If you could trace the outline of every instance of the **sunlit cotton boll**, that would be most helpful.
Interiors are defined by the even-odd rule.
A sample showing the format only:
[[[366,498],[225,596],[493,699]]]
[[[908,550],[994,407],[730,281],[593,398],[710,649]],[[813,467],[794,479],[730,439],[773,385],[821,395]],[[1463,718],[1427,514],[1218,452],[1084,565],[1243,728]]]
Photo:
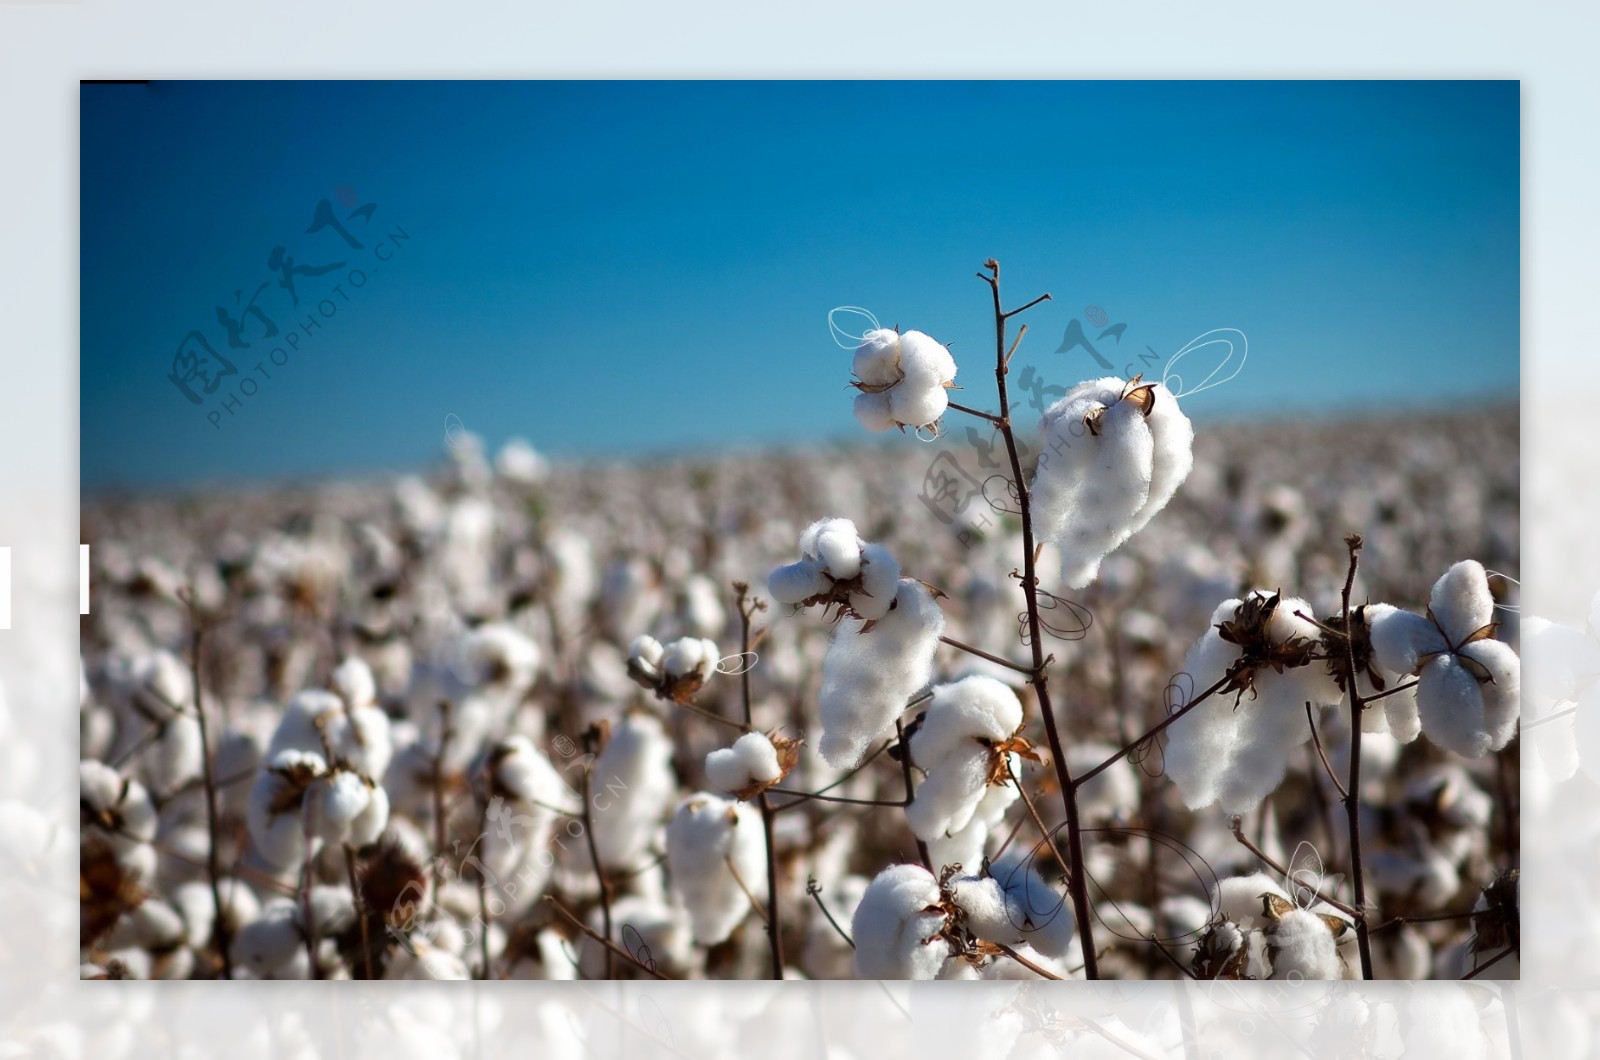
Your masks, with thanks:
[[[852,360],[858,394],[855,400],[855,416],[866,429],[876,432],[895,427],[920,427],[935,424],[948,408],[947,385],[953,383],[957,369],[947,347],[920,331],[896,332],[887,328],[867,331]]]
[[[1319,660],[1277,671],[1271,666],[1256,667],[1251,691],[1217,691],[1170,725],[1165,753],[1166,770],[1188,806],[1195,810],[1217,801],[1228,814],[1245,814],[1283,781],[1290,755],[1311,736],[1303,704],[1334,704],[1341,699],[1340,691]],[[1241,656],[1241,647],[1222,638],[1218,626],[1245,615],[1244,601],[1234,599],[1223,602],[1212,616],[1212,625],[1189,652],[1183,668],[1194,684],[1190,693],[1196,697],[1222,679]],[[1263,627],[1266,640],[1281,647],[1300,637],[1315,643],[1321,634],[1316,624],[1295,614],[1313,615],[1310,605],[1295,597],[1281,598]],[[1253,602],[1268,600],[1275,595],[1259,589],[1250,595]]]
[[[855,970],[857,978],[892,980],[934,980],[950,953],[949,945],[941,936],[946,919],[938,883],[921,865],[901,864],[883,870],[870,882],[852,918],[851,935],[855,942]]]
[[[768,589],[778,603],[797,605],[821,599],[844,606],[865,620],[881,618],[892,604],[900,577],[900,566],[890,551],[880,544],[861,542],[850,519],[828,518],[813,522],[800,537],[801,560],[774,569],[768,577]]]
[[[1072,907],[1061,892],[1050,886],[1036,870],[1031,857],[1025,853],[1009,853],[990,866],[990,876],[974,883],[970,879],[960,887],[951,886],[956,903],[969,913],[969,924],[979,936],[1000,943],[1023,942],[1047,957],[1061,957],[1067,953],[1074,937],[1075,926]]]
[[[611,732],[609,740],[595,760],[590,785],[592,793],[591,816],[596,849],[608,869],[632,869],[651,842],[666,807],[670,805],[678,786],[672,770],[673,743],[666,735],[659,720],[650,715],[635,713],[627,715]]]
[[[305,795],[315,781],[327,774],[326,762],[318,755],[293,749],[278,751],[269,760],[266,767],[253,781],[246,813],[246,822],[252,841],[264,859],[280,870],[299,863],[305,857]]]
[[[79,794],[83,812],[82,839],[85,844],[92,840],[105,843],[125,873],[137,881],[154,875],[156,860],[153,848],[148,845],[155,838],[158,822],[156,809],[147,790],[136,781],[125,779],[112,768],[98,761],[85,760],[79,763]]]
[[[382,779],[393,753],[387,714],[372,704],[355,707],[335,693],[321,690],[308,690],[296,694],[290,701],[268,747],[268,759],[287,749],[321,756],[330,753],[372,779]],[[365,671],[365,684],[361,674],[366,664],[351,660],[357,664],[338,675],[352,693],[361,694],[370,688],[371,670]]]
[[[708,783],[718,790],[731,793],[742,791],[755,785],[776,783],[782,775],[782,768],[776,748],[767,736],[758,732],[750,732],[739,737],[731,747],[712,751],[706,758],[705,767]]]
[[[749,805],[701,792],[682,802],[667,830],[667,860],[672,892],[688,911],[692,934],[698,943],[709,946],[722,943],[750,911],[751,894],[756,901],[766,901],[766,884],[764,842],[760,818]]]
[[[1491,638],[1494,604],[1483,566],[1473,560],[1456,562],[1433,586],[1427,617],[1402,610],[1386,610],[1371,616],[1371,640],[1378,665],[1400,674],[1417,674],[1416,700],[1422,731],[1433,743],[1470,759],[1504,748],[1514,733],[1520,713],[1520,660],[1508,644]]]
[[[1277,919],[1268,932],[1268,955],[1272,965],[1272,979],[1277,980],[1331,980],[1341,978],[1343,969],[1334,932],[1321,916],[1305,910],[1292,909]]]
[[[954,683],[936,686],[921,725],[910,740],[912,760],[927,774],[906,811],[913,832],[923,840],[953,835],[966,827],[990,787],[990,779],[1002,757],[994,746],[1012,737],[1022,723],[1022,707],[1015,693],[1000,681],[984,676],[971,676]]]
[[[1161,383],[1133,384],[1113,376],[1079,384],[1044,412],[1042,446],[1032,488],[1032,518],[1037,537],[1055,542],[1061,552],[1062,580],[1071,588],[1083,588],[1096,579],[1102,559],[1148,523],[1168,502],[1192,469],[1193,426],[1178,408],[1176,398]]]
[[[819,708],[822,732],[818,748],[824,759],[835,768],[850,768],[860,763],[871,743],[888,731],[906,708],[906,703],[930,680],[935,651],[944,627],[944,616],[927,587],[908,579],[900,581],[891,609],[868,630],[860,620],[844,619],[836,628],[824,662]]]

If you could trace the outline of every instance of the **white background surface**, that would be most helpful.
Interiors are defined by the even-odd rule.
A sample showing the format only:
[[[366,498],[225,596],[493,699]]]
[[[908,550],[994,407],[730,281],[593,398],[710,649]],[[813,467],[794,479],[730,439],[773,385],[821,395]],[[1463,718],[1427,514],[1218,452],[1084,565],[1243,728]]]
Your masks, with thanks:
[[[1301,12],[1270,3],[1153,4],[899,3],[681,3],[491,4],[123,2],[0,4],[0,543],[13,548],[13,629],[0,632],[1,738],[27,747],[26,764],[0,780],[0,800],[19,799],[56,822],[45,858],[0,862],[0,1055],[271,1056],[627,1055],[864,1057],[1006,1055],[993,1014],[1017,1000],[1012,984],[932,984],[883,992],[868,984],[730,984],[622,989],[616,984],[252,984],[81,984],[76,981],[75,839],[77,496],[77,79],[148,77],[915,77],[1520,77],[1524,104],[1524,611],[1581,623],[1600,578],[1600,543],[1586,498],[1600,488],[1600,420],[1583,395],[1600,393],[1595,320],[1600,173],[1600,7],[1575,3],[1518,5],[1353,3]],[[1425,1031],[1477,1011],[1486,1055],[1582,1056],[1597,1025],[1600,936],[1599,880],[1573,874],[1572,843],[1595,844],[1562,820],[1595,812],[1572,788],[1544,792],[1532,768],[1526,794],[1523,985],[1504,997],[1496,985],[1354,985],[1359,1002],[1383,1005],[1393,1031],[1367,1044],[1386,1055],[1429,1055]],[[1337,1029],[1329,985],[1195,987],[1181,1000],[1174,984],[1070,984],[1032,995],[1060,1020],[1114,1015],[1165,1040],[1173,1057],[1323,1055],[1353,1043]],[[0,806],[0,834],[17,814]]]

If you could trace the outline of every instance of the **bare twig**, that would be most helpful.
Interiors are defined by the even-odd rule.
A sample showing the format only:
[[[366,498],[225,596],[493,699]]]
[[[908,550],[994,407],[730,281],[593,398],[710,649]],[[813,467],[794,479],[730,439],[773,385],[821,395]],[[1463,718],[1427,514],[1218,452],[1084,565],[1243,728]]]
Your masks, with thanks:
[[[665,981],[673,978],[663,974],[650,965],[643,962],[627,951],[594,931],[568,910],[553,896],[546,895],[545,900],[553,909],[569,923],[589,937],[602,944],[610,955],[621,958],[657,979]]]
[[[947,636],[940,636],[940,641],[945,644],[967,653],[1022,674],[1031,677],[1033,672],[1030,668],[1013,662],[1002,657],[959,641]]]
[[[591,805],[591,783],[592,761],[584,766],[582,777],[582,822],[587,847],[600,892],[600,904],[604,936],[602,940],[607,944],[606,973],[608,979],[616,978],[614,958],[610,943],[613,931],[610,884],[603,869],[594,836]]]
[[[775,840],[775,812],[766,790],[759,793],[758,802],[762,819],[765,847],[769,913],[766,922],[771,958],[771,977],[776,980],[783,980],[784,958],[778,897],[779,892]],[[749,596],[747,583],[736,582],[734,586],[736,602],[741,621],[741,658],[748,658],[751,650],[751,620],[754,613],[765,606]],[[741,669],[741,688],[744,723],[747,728],[753,728],[753,719],[749,664]]]
[[[187,595],[191,629],[191,649],[190,668],[193,690],[195,712],[202,752],[202,777],[205,793],[206,817],[208,835],[207,872],[215,913],[213,932],[225,979],[233,979],[231,952],[231,923],[224,910],[220,887],[218,785],[215,780],[212,743],[209,736],[202,689],[202,669],[203,629],[198,605],[192,585]]]
[[[988,273],[977,274],[990,286],[995,324],[995,371],[999,408],[999,430],[1004,438],[1017,498],[1023,538],[1022,585],[1026,602],[1028,631],[1033,665],[1029,679],[1036,693],[1066,812],[1071,893],[1087,979],[1098,979],[1097,957],[1094,948],[1092,917],[1087,888],[1077,794],[1079,788],[1071,776],[1049,694],[1038,598],[1038,581],[1035,569],[1036,550],[1030,512],[1030,492],[1024,479],[1015,433],[1011,425],[1007,378],[1010,354],[1005,344],[1008,318],[1043,300],[1038,298],[1009,314],[1001,308],[1000,265],[992,258],[983,264]]]
[[[914,800],[914,792],[910,748],[905,736],[903,721],[896,719],[896,729],[900,750],[900,758],[905,790],[905,805],[909,805]],[[929,849],[925,841],[914,835],[916,846],[921,864],[932,873],[934,869]]]
[[[1338,792],[1341,800],[1348,798],[1348,793],[1338,779],[1327,758],[1315,723],[1312,704],[1308,699],[1305,704],[1306,714],[1314,748],[1328,777]]]
[[[1363,543],[1361,535],[1352,533],[1345,537],[1349,558],[1347,574],[1342,593],[1342,612],[1344,631],[1344,674],[1350,702],[1351,742],[1348,781],[1343,799],[1347,813],[1354,906],[1365,911],[1365,894],[1360,827],[1360,780],[1363,700],[1358,687],[1351,630],[1351,598],[1359,561],[1358,555]],[[1373,979],[1373,963],[1368,926],[1364,914],[1357,917],[1355,925],[1363,980]]]

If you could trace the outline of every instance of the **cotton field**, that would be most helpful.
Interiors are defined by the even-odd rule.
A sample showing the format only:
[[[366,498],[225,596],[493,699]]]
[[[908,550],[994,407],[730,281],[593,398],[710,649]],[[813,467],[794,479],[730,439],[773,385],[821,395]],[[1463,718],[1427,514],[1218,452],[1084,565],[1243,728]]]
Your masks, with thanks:
[[[82,530],[93,551],[92,607],[81,628],[81,956],[85,978],[1514,978],[1518,975],[1518,415],[1515,406],[1321,420],[1274,415],[1219,421],[1157,377],[1084,379],[1049,361],[1063,396],[1043,409],[995,391],[1014,332],[994,275],[997,351],[952,353],[924,332],[873,330],[838,365],[868,436],[822,449],[629,463],[552,463],[522,439],[496,445],[452,428],[437,465],[400,479],[166,498],[86,498]]]

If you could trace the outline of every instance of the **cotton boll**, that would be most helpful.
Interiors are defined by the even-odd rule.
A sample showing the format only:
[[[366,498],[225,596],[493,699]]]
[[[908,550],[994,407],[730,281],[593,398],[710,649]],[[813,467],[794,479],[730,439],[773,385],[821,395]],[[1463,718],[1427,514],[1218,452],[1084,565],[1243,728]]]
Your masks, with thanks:
[[[651,842],[665,806],[669,805],[677,786],[671,766],[673,746],[656,717],[637,713],[628,715],[615,729],[593,765],[590,790],[596,794],[590,809],[596,849],[610,872],[633,868]]]
[[[1268,932],[1268,952],[1274,980],[1329,980],[1342,978],[1342,968],[1333,932],[1320,916],[1294,908],[1278,919]]]
[[[1193,467],[1193,425],[1180,409],[1175,395],[1163,384],[1152,384],[1152,405],[1146,421],[1152,436],[1152,470],[1146,501],[1135,516],[1129,530],[1129,536],[1139,533],[1169,502],[1186,479]]]
[[[1022,933],[1020,937],[1039,952],[1051,957],[1060,957],[1066,954],[1073,940],[1075,928],[1073,911],[1065,896],[1047,883],[1036,871],[1029,856],[1024,853],[1010,853],[990,867],[991,874],[1006,892],[1009,921]]]
[[[327,772],[326,764],[320,756],[290,749],[278,752],[253,782],[246,813],[246,823],[253,842],[266,861],[279,869],[287,868],[300,862],[305,855],[304,828],[301,818],[305,794],[312,783]]]
[[[673,678],[695,675],[704,678],[714,672],[720,657],[720,652],[716,644],[709,640],[697,638],[680,638],[665,647],[660,666],[666,677]]]
[[[992,677],[975,675],[953,682],[935,686],[920,728],[911,740],[913,760],[926,769],[972,740],[999,742],[1011,737],[1022,725],[1022,708],[1015,691]]]
[[[923,426],[935,423],[948,408],[948,393],[942,385],[925,388],[913,388],[905,383],[888,392],[890,418],[896,423],[911,426]]]
[[[859,570],[861,589],[850,593],[850,605],[863,620],[881,619],[893,604],[900,581],[900,566],[886,547],[876,544],[867,544],[861,549]]]
[[[1433,623],[1423,616],[1385,604],[1368,605],[1365,611],[1374,658],[1382,670],[1399,675],[1414,675],[1421,667],[1420,656],[1448,650],[1449,646]]]
[[[708,781],[713,787],[725,792],[738,792],[755,785],[776,783],[783,773],[777,750],[767,736],[757,731],[743,734],[730,748],[714,750],[707,756],[705,767]]]
[[[544,480],[549,474],[549,464],[545,457],[539,453],[523,438],[513,437],[503,445],[496,457],[496,470],[503,479],[525,485],[534,485]]]
[[[667,830],[667,862],[672,891],[689,913],[692,935],[701,945],[717,945],[725,940],[750,911],[746,888],[760,901],[766,901],[764,840],[759,817],[748,805],[702,792],[682,802]]]
[[[260,917],[245,925],[230,945],[230,955],[234,963],[246,969],[257,978],[270,978],[293,958],[296,952],[303,947],[303,938],[293,902],[274,902],[262,910]]]
[[[1436,657],[1427,664],[1416,691],[1421,724],[1430,741],[1465,758],[1480,758],[1489,751],[1493,738],[1486,728],[1483,699],[1476,676],[1462,664],[1456,655],[1445,654]]]
[[[980,802],[979,811],[971,817],[965,827],[947,836],[940,835],[926,841],[929,850],[931,863],[937,869],[953,866],[960,866],[970,871],[976,870],[981,864],[992,825],[983,818],[983,806]],[[990,788],[991,793],[1005,789]]]
[[[1133,522],[1149,498],[1154,448],[1152,433],[1138,404],[1121,399],[1124,384],[1120,379],[1108,378],[1079,385],[1045,411],[1043,447],[1033,481],[1031,514],[1038,537],[1053,541],[1061,551],[1063,579],[1070,588],[1081,589],[1095,580],[1102,559],[1131,535]],[[1095,422],[1092,431],[1086,424],[1086,417]]]
[[[803,559],[797,562],[775,568],[768,577],[768,590],[779,604],[799,604],[812,597],[826,593],[831,583],[818,560]]]
[[[895,383],[900,378],[900,336],[894,329],[879,329],[868,330],[853,357],[852,370],[857,379],[871,386],[883,386]]]
[[[326,750],[369,777],[380,779],[388,767],[392,754],[387,714],[373,706],[351,708],[335,693],[319,690],[307,690],[296,694],[290,701],[267,749],[266,756],[270,760],[286,749],[321,756]]]
[[[387,826],[389,815],[389,804],[386,790],[380,786],[369,787],[367,805],[350,823],[346,842],[354,848],[360,849],[377,842]]]
[[[853,521],[841,518],[825,518],[810,525],[801,535],[801,550],[806,557],[819,561],[827,574],[837,580],[847,580],[855,577],[860,570],[862,544]]]
[[[904,711],[907,701],[928,683],[945,618],[928,589],[915,581],[901,580],[891,608],[869,630],[863,631],[864,621],[845,619],[836,627],[824,664],[818,712],[823,729],[818,749],[826,761],[836,768],[850,768],[860,763],[870,745],[884,733]]]
[[[204,751],[198,721],[192,717],[175,716],[165,723],[158,738],[140,758],[141,772],[150,790],[158,797],[168,797],[200,777],[204,768]]]
[[[85,835],[91,830],[108,845],[125,871],[136,879],[146,876],[155,863],[148,844],[156,835],[158,821],[156,809],[147,790],[138,782],[124,778],[104,763],[87,760],[79,762],[79,791],[81,804],[88,811],[83,820]]]
[[[971,933],[981,939],[1003,943],[1015,942],[1020,932],[1009,921],[1006,891],[994,877],[971,877],[954,878],[949,885],[952,900],[963,916],[966,926]]]
[[[851,934],[856,944],[854,956],[856,978],[892,980],[934,980],[950,953],[948,942],[940,937],[947,916],[940,906],[942,898],[936,879],[919,865],[895,865],[879,873],[868,886],[852,918]]]
[[[1493,621],[1494,602],[1483,566],[1475,560],[1465,560],[1452,565],[1434,584],[1430,597],[1430,612],[1452,646],[1460,645],[1477,630]]]
[[[349,835],[352,823],[369,807],[371,789],[354,773],[340,771],[321,781],[312,789],[311,798],[313,834],[325,842],[333,844],[343,844]]]
[[[907,821],[919,839],[935,838],[954,833],[966,827],[988,785],[993,756],[989,749],[975,743],[947,754],[917,788],[913,800],[906,808]]]
[[[870,393],[862,392],[855,397],[853,407],[855,417],[864,428],[875,433],[887,431],[896,425],[891,409],[889,392]]]
[[[1252,926],[1263,919],[1263,906],[1261,896],[1265,893],[1289,902],[1288,895],[1276,881],[1262,873],[1253,873],[1248,875],[1219,880],[1212,892],[1212,902],[1222,919],[1246,927]]]
[[[375,706],[377,690],[375,678],[369,665],[360,657],[348,657],[335,668],[330,678],[330,689],[341,698],[351,710]]]
[[[1278,670],[1268,664],[1254,667],[1249,691],[1219,691],[1175,721],[1169,728],[1166,755],[1167,772],[1190,807],[1196,809],[1217,801],[1227,814],[1247,813],[1280,784],[1286,772],[1291,753],[1310,738],[1303,704],[1326,705],[1339,702],[1340,692],[1323,667],[1313,662]],[[1247,601],[1226,600],[1213,615],[1213,625],[1189,653],[1183,670],[1192,678],[1194,695],[1216,684],[1242,656],[1240,647],[1223,639],[1217,626],[1230,621],[1246,622],[1250,609],[1275,596],[1259,589]],[[1257,615],[1262,625],[1249,636],[1263,636],[1274,648],[1301,641],[1315,642],[1320,632],[1312,622],[1296,614],[1312,615],[1311,605],[1297,598],[1281,597],[1269,615]]]

